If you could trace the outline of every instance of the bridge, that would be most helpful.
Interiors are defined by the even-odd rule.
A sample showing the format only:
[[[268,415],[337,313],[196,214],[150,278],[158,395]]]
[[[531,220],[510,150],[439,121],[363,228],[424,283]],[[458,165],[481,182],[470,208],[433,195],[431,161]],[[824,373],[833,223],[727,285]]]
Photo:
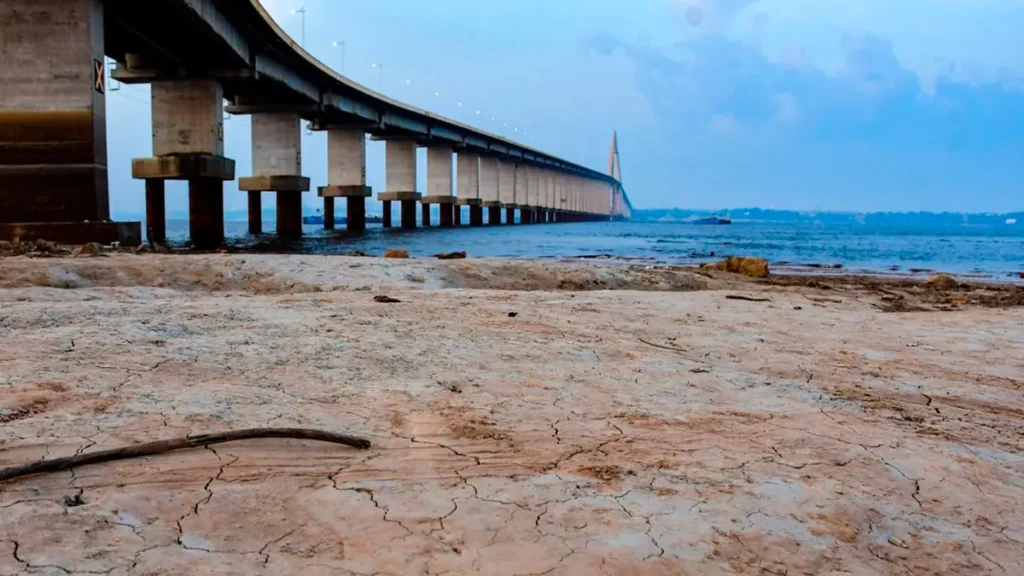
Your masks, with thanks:
[[[278,236],[293,237],[302,234],[301,195],[310,190],[310,179],[301,172],[301,123],[328,134],[328,184],[315,190],[323,202],[326,228],[335,228],[335,200],[345,200],[348,230],[365,230],[366,201],[373,193],[366,181],[366,138],[386,141],[386,182],[375,198],[382,202],[384,226],[392,226],[392,203],[399,203],[403,229],[419,225],[429,226],[432,212],[438,212],[440,226],[460,226],[465,208],[469,226],[628,219],[632,207],[620,180],[616,140],[607,174],[508,139],[402,103],[349,80],[317,60],[284,33],[257,0],[0,0],[0,239],[43,237],[69,243],[88,241],[138,243],[142,237],[139,223],[111,223],[107,180],[105,56],[118,62],[110,76],[121,82],[152,85],[152,156],[132,159],[132,176],[145,182],[147,236],[154,242],[166,239],[164,182],[175,179],[188,181],[191,242],[198,248],[217,247],[224,239],[223,182],[235,179],[235,161],[224,156],[224,111],[252,117],[252,173],[239,177],[239,188],[248,193],[250,232],[261,233],[262,192],[275,192]],[[426,191],[417,190],[417,148],[427,148]]]

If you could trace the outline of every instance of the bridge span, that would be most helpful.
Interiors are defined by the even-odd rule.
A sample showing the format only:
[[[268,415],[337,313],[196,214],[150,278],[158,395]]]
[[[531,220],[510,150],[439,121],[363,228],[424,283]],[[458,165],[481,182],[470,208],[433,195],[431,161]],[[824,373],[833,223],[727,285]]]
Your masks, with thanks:
[[[315,190],[323,200],[326,228],[334,228],[336,199],[346,202],[348,230],[365,229],[366,200],[374,193],[366,183],[366,138],[386,141],[386,183],[375,197],[383,203],[384,226],[392,226],[392,203],[399,202],[402,228],[416,228],[419,203],[422,225],[430,225],[431,207],[436,205],[441,227],[460,225],[465,207],[470,225],[583,221],[629,218],[631,206],[618,174],[617,144],[613,141],[614,166],[604,173],[395,100],[349,80],[317,60],[285,34],[256,0],[0,0],[0,207],[0,239],[42,237],[67,242],[91,241],[137,243],[141,235],[139,223],[111,223],[107,180],[105,56],[118,62],[110,76],[121,82],[152,85],[152,156],[132,159],[132,177],[145,181],[147,235],[156,242],[166,239],[164,182],[187,180],[192,243],[201,248],[217,247],[224,239],[223,182],[235,179],[235,161],[224,156],[224,111],[252,117],[252,174],[239,175],[239,188],[249,194],[250,231],[260,233],[262,192],[276,192],[278,234],[289,238],[301,234],[301,194],[310,191],[310,179],[301,172],[301,122],[328,133],[328,184]],[[427,190],[417,190],[417,148],[427,148]]]

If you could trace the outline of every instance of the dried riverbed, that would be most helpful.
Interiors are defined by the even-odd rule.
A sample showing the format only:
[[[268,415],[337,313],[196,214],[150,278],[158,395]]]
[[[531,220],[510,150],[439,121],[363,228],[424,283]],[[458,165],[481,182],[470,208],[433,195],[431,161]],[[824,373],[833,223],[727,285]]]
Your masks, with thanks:
[[[975,288],[946,294],[913,283],[878,286],[854,279],[752,281],[667,268],[574,262],[386,260],[370,258],[250,255],[114,255],[105,258],[0,258],[0,462],[2,466],[193,433],[267,425],[315,427],[368,437],[375,444],[369,452],[305,441],[255,440],[77,469],[0,484],[0,574],[284,574],[950,574],[1013,573],[1024,561],[1024,309],[1015,306],[1015,288]],[[380,294],[399,303],[375,303]]]

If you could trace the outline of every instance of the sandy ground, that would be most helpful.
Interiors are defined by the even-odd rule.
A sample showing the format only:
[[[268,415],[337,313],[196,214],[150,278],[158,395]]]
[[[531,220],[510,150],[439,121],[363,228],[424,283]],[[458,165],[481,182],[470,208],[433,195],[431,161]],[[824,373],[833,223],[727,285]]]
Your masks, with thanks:
[[[0,466],[200,432],[269,425],[313,427],[365,436],[375,444],[367,451],[306,441],[254,440],[93,466],[0,484],[0,575],[25,574],[970,574],[1019,573],[1024,557],[1024,308],[995,306],[1018,293],[995,290],[936,295],[916,285],[873,286],[863,281],[790,279],[753,282],[664,268],[590,263],[402,260],[335,257],[216,255],[118,255],[94,258],[0,258]],[[727,299],[728,294],[770,299],[757,302]],[[375,303],[383,293],[402,302]]]

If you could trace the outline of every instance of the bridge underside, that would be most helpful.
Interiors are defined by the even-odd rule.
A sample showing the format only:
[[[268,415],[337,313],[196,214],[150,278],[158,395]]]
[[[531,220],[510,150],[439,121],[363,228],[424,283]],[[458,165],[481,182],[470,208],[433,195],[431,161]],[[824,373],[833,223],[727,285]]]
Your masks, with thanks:
[[[115,76],[120,82],[153,84],[153,158],[133,159],[133,175],[146,181],[147,223],[151,238],[163,238],[163,180],[178,179],[189,181],[193,237],[209,248],[223,239],[223,181],[234,178],[234,161],[223,157],[223,99],[232,102],[231,113],[277,116],[280,134],[291,134],[298,120],[310,120],[316,129],[354,131],[387,140],[414,141],[416,146],[458,148],[461,163],[466,148],[474,145],[481,171],[494,179],[470,183],[458,194],[468,202],[470,224],[482,225],[486,206],[488,223],[500,222],[500,205],[518,204],[523,222],[607,220],[609,207],[599,199],[576,198],[600,176],[529,149],[510,150],[516,144],[454,124],[428,126],[415,111],[397,109],[402,105],[375,94],[370,98],[362,87],[326,79],[323,66],[307,58],[262,19],[253,17],[254,5],[248,0],[1,0],[0,5],[0,55],[0,229],[0,240],[44,238],[71,243],[93,241],[137,244],[141,238],[140,223],[111,223],[107,172],[105,55],[119,62]],[[290,235],[301,233],[301,194],[309,184],[299,173],[301,163],[275,172],[279,158],[302,155],[297,143],[293,150],[274,150],[267,168],[243,179],[252,206],[258,213],[260,188],[275,193],[287,216],[278,224]],[[345,197],[350,210],[365,211],[365,153],[359,157],[341,157],[342,170],[331,160],[329,186],[324,190],[325,224],[333,225],[334,197]],[[500,157],[526,167],[532,187],[516,191],[510,200],[498,195],[497,169],[486,162]],[[440,212],[442,225],[458,224],[457,203],[437,203],[452,210]],[[561,170],[585,183],[556,189],[553,179]],[[415,210],[415,202],[404,202],[402,223],[415,226],[415,219],[404,214]],[[413,185],[395,188],[390,168],[388,190],[416,193]],[[349,216],[350,229],[362,229],[361,215]],[[249,227],[259,233],[259,222]]]

